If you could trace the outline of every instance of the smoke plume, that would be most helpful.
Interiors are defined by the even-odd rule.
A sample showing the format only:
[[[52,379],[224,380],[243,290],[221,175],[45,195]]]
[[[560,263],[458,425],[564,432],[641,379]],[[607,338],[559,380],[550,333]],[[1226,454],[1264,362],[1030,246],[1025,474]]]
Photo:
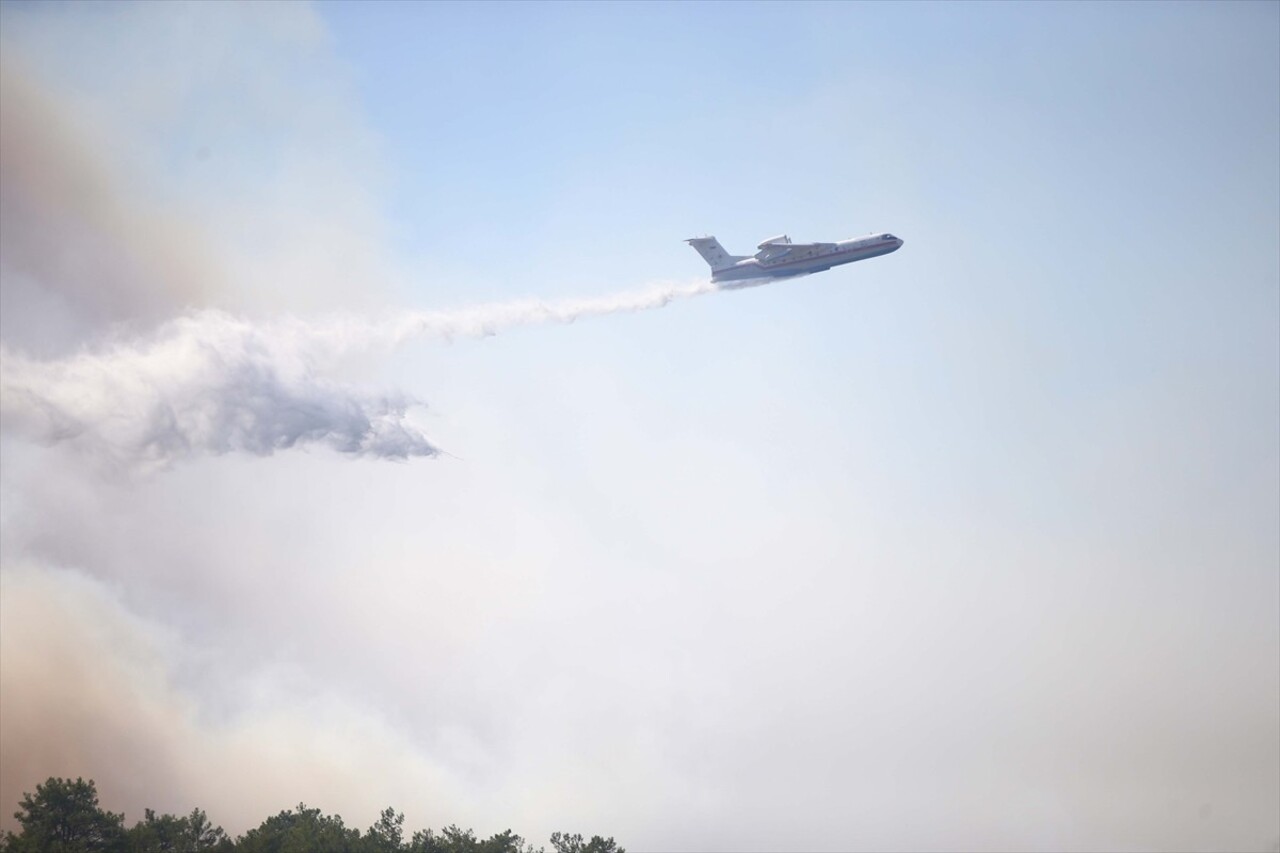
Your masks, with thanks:
[[[28,74],[20,63],[6,56],[0,75],[0,263],[5,285],[0,294],[4,317],[0,324],[5,336],[44,351],[56,349],[55,342],[110,323],[126,321],[156,322],[187,308],[206,304],[217,285],[219,264],[192,223],[145,202],[138,193],[132,193],[97,152],[103,143],[76,123]]]

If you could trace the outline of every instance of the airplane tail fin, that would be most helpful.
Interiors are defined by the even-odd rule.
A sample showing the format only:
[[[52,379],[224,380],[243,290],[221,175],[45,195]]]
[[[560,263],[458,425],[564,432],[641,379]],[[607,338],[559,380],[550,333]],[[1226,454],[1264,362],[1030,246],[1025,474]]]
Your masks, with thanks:
[[[694,238],[686,240],[703,258],[710,266],[714,273],[732,266],[738,261],[743,260],[746,256],[736,256],[728,254],[714,236]]]

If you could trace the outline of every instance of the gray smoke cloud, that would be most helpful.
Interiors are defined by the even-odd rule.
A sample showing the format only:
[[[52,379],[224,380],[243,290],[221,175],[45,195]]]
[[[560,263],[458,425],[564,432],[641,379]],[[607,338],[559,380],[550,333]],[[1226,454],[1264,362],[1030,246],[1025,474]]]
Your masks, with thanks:
[[[709,281],[689,284],[666,284],[608,297],[547,303],[531,300],[474,307],[454,312],[410,312],[382,319],[338,318],[315,322],[292,319],[258,323],[211,310],[169,321],[151,335],[104,344],[60,359],[38,360],[0,346],[0,426],[44,444],[70,443],[113,468],[150,470],[194,455],[240,452],[262,455],[304,444],[318,444],[348,455],[400,460],[437,455],[441,451],[406,415],[419,400],[399,392],[379,394],[349,387],[326,377],[341,360],[355,352],[386,351],[416,337],[488,336],[515,326],[570,322],[587,317],[660,308],[675,300],[718,290]]]

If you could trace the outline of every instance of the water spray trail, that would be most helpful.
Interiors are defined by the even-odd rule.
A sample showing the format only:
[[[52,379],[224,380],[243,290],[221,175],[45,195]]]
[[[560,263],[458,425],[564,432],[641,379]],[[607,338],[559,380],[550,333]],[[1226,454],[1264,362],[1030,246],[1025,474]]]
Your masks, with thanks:
[[[572,322],[581,318],[657,309],[672,302],[722,289],[709,282],[661,285],[606,297],[548,302],[524,300],[442,312],[405,312],[381,318],[332,317],[318,322],[292,318],[258,323],[210,310],[174,319],[144,337],[113,342],[60,359],[40,361],[0,348],[0,426],[46,444],[71,443],[113,470],[156,469],[193,455],[236,451],[264,455],[300,444],[323,444],[348,455],[392,459],[436,455],[441,452],[421,430],[406,419],[408,409],[421,401],[399,393],[369,393],[328,380],[323,375],[346,355],[363,350],[388,350],[419,337],[488,336],[518,326]]]
[[[673,302],[723,290],[721,285],[706,280],[688,283],[661,283],[650,287],[603,297],[571,299],[549,302],[533,299],[484,304],[450,311],[407,311],[380,318],[333,318],[326,322],[290,321],[303,332],[334,353],[370,347],[394,347],[416,338],[488,337],[518,327],[549,324],[567,324],[582,319],[620,313],[632,313],[661,308]]]
[[[645,290],[592,299],[575,299],[548,303],[532,300],[493,304],[454,312],[412,312],[399,319],[390,333],[391,339],[397,342],[421,335],[490,335],[516,326],[555,323],[571,323],[578,319],[617,313],[645,311],[663,307],[673,301],[712,292],[719,287],[709,282],[700,282],[695,284],[658,286]]]

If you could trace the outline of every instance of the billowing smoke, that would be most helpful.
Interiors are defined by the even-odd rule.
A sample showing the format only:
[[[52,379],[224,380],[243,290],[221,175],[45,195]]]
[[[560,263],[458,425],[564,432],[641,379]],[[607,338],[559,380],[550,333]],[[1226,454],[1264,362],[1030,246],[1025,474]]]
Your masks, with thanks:
[[[440,450],[406,417],[410,407],[420,402],[405,394],[363,392],[327,378],[330,368],[354,351],[384,350],[416,337],[485,336],[518,325],[571,322],[582,317],[651,309],[717,289],[712,283],[671,284],[611,297],[546,303],[530,301],[495,304],[454,312],[412,312],[379,320],[343,318],[310,323],[294,319],[259,324],[211,310],[169,321],[148,337],[114,342],[59,359],[37,360],[0,347],[0,424],[44,444],[70,443],[113,468],[150,469],[193,455],[239,451],[263,455],[301,444],[320,444],[349,455],[393,459],[436,455]]]
[[[198,696],[174,686],[174,672],[191,659],[192,650],[172,627],[133,612],[111,587],[82,573],[43,566],[19,558],[0,575],[0,614],[5,640],[0,656],[0,688],[6,699],[0,724],[0,783],[10,813],[18,795],[50,775],[96,774],[106,802],[125,809],[130,824],[140,816],[133,802],[156,804],[159,809],[181,810],[192,787],[210,778],[242,777],[217,803],[217,821],[231,828],[253,825],[269,808],[307,797],[342,803],[347,814],[370,814],[407,790],[430,791],[434,802],[444,801],[455,814],[465,806],[455,792],[463,788],[440,759],[423,755],[378,714],[324,690],[312,694],[316,717],[293,715],[270,698],[282,673],[252,674],[237,683],[237,689],[258,699],[229,726],[203,715]],[[108,768],[146,765],[143,771],[117,775]],[[157,771],[170,781],[159,785]]]

